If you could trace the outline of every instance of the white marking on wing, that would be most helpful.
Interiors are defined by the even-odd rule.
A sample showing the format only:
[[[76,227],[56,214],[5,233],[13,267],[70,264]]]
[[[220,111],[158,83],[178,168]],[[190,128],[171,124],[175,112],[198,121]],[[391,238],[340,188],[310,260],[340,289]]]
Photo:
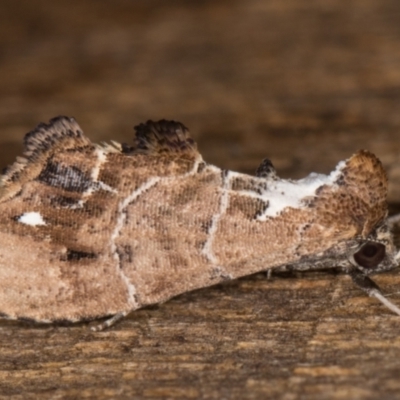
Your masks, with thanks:
[[[28,225],[33,226],[43,226],[47,225],[40,213],[36,212],[27,212],[23,214],[18,218],[18,222]]]
[[[135,286],[131,283],[129,279],[125,274],[120,266],[120,257],[117,250],[116,240],[120,235],[121,230],[123,227],[127,216],[126,209],[128,205],[152,187],[156,185],[162,178],[157,177],[153,177],[145,183],[135,190],[121,201],[118,206],[118,215],[117,222],[113,231],[110,238],[111,243],[110,248],[112,254],[117,263],[116,265],[117,271],[121,277],[122,280],[125,284],[128,290],[129,302],[132,307],[138,306],[138,305],[135,299],[136,290]]]
[[[99,174],[101,169],[101,166],[105,163],[107,159],[106,152],[100,148],[96,147],[95,150],[95,154],[97,158],[96,164],[95,165],[91,172],[91,177],[94,182],[98,181]]]
[[[338,179],[346,162],[341,162],[332,173],[328,175],[312,173],[308,176],[300,180],[266,179],[267,184],[267,188],[260,193],[247,190],[235,191],[236,194],[258,199],[268,203],[268,206],[262,214],[257,217],[258,220],[265,221],[269,217],[274,217],[280,214],[286,207],[299,208],[304,207],[304,199],[314,196],[317,189],[324,185],[332,185]],[[266,178],[257,178],[264,181]]]
[[[133,191],[131,194],[126,197],[119,203],[118,208],[118,217],[116,225],[114,230],[111,236],[111,243],[112,251],[114,254],[116,250],[115,239],[119,237],[120,232],[126,219],[126,209],[129,204],[144,193],[149,189],[157,184],[162,178],[157,177],[153,177],[141,186]]]
[[[73,209],[77,209],[82,208],[92,194],[100,189],[109,192],[116,194],[119,192],[115,189],[101,181],[98,180],[102,165],[107,161],[107,152],[99,146],[95,148],[95,154],[97,158],[95,165],[91,172],[91,177],[92,183],[86,191],[82,193],[82,198],[75,204],[68,207],[68,208]]]
[[[331,175],[316,174],[312,173],[307,177],[298,181],[282,180],[275,180],[268,182],[268,189],[262,193],[261,198],[265,201],[269,201],[269,205],[263,214],[257,219],[262,220],[267,218],[265,217],[274,217],[281,213],[286,207],[299,208],[303,207],[302,200],[308,197],[314,196],[317,189],[323,185],[331,184],[335,181],[336,177],[333,180]]]
[[[118,193],[118,191],[103,182],[99,180],[99,176],[101,169],[102,165],[107,161],[107,152],[103,149],[99,147],[96,147],[95,152],[97,159],[96,163],[91,172],[91,177],[93,182],[97,183],[97,185],[93,185],[86,191],[85,196],[90,196],[95,190],[102,189],[106,191],[114,193]]]
[[[119,191],[115,189],[101,181],[97,181],[98,186],[97,189],[99,189],[99,188],[104,190],[110,192],[117,194],[118,192]]]
[[[227,209],[229,204],[230,186],[230,181],[233,175],[231,171],[227,171],[227,173],[223,180],[223,185],[221,189],[221,194],[219,210],[212,218],[211,226],[208,232],[208,237],[206,242],[202,250],[202,254],[214,265],[218,265],[218,260],[214,253],[213,248],[213,244],[216,233],[218,228],[218,224],[221,218],[225,213]],[[224,268],[220,266],[217,267],[224,271]]]

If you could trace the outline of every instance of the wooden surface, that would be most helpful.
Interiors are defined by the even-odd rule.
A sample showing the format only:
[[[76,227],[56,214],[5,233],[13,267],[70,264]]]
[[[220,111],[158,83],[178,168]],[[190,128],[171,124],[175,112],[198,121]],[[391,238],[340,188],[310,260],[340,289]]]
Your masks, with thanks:
[[[112,139],[129,142],[133,134],[132,126],[149,118],[179,119],[189,127],[206,159],[223,167],[252,173],[265,155],[272,159],[281,176],[298,178],[312,171],[326,172],[361,147],[377,153],[387,168],[391,183],[390,199],[393,209],[400,200],[400,4],[398,0],[312,1],[306,0],[180,1],[142,0],[90,1],[0,0],[0,165],[5,166],[21,152],[22,136],[39,122],[60,114],[75,116],[89,137],[97,141]],[[400,395],[400,319],[355,288],[347,276],[325,273],[274,276],[271,281],[260,275],[183,295],[167,303],[135,312],[109,331],[92,333],[85,324],[68,327],[40,326],[0,321],[0,395],[23,399],[36,398],[255,399],[393,399]],[[400,276],[396,271],[375,278],[394,303],[400,304]]]

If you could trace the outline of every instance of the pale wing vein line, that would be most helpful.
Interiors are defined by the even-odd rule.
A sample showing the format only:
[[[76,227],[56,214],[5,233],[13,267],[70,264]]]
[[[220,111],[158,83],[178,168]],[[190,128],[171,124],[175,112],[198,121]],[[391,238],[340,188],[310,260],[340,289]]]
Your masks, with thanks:
[[[118,254],[116,242],[117,238],[119,237],[127,217],[126,208],[135,200],[158,183],[161,182],[168,181],[176,179],[176,177],[166,177],[162,178],[158,177],[152,177],[138,188],[133,191],[119,203],[117,213],[118,211],[118,218],[114,229],[110,238],[110,247],[111,253],[117,262],[116,266],[117,270],[128,290],[130,307],[134,308],[140,306],[135,299],[136,289],[135,285],[132,284],[129,279],[120,267],[120,255]],[[180,175],[179,178],[185,178],[194,174],[197,173],[199,163],[203,161],[199,156],[190,172]]]
[[[229,205],[230,185],[231,175],[229,170],[223,178],[221,190],[221,196],[220,203],[218,212],[212,217],[211,227],[208,232],[208,237],[204,246],[202,250],[202,254],[215,266],[217,266],[222,273],[224,269],[218,265],[218,260],[214,253],[213,246],[214,241],[216,233],[218,229],[219,222],[225,213]]]
[[[135,286],[131,283],[129,279],[120,267],[120,257],[118,253],[117,248],[115,241],[119,236],[122,228],[125,222],[127,216],[126,209],[131,202],[132,202],[152,187],[156,185],[162,178],[157,177],[153,177],[136,189],[123,200],[119,203],[117,213],[118,211],[118,217],[116,225],[112,233],[110,238],[111,244],[111,252],[114,258],[117,262],[117,271],[128,290],[129,298],[129,302],[132,307],[138,306],[138,305],[135,299],[136,290]]]

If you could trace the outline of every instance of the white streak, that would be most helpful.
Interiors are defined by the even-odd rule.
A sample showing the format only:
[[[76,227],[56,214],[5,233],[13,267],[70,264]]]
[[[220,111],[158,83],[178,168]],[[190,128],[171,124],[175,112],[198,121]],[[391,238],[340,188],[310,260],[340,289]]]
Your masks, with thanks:
[[[237,195],[244,196],[261,200],[269,205],[263,213],[257,217],[258,220],[265,221],[270,217],[274,217],[280,214],[286,207],[299,208],[304,207],[304,200],[315,196],[316,189],[324,185],[334,185],[340,176],[346,165],[346,161],[341,161],[337,166],[335,170],[328,175],[313,173],[302,179],[298,180],[292,180],[278,179],[274,176],[270,177],[251,177],[252,180],[260,182],[260,188],[266,185],[266,188],[260,192],[249,190],[235,190],[233,194]],[[229,171],[229,179],[238,178],[246,180],[251,178],[247,175],[236,172]],[[208,169],[216,173],[220,171],[217,167],[211,166],[207,166]],[[222,189],[233,193],[229,186]]]
[[[105,151],[100,148],[97,147],[95,150],[95,154],[97,158],[96,163],[91,172],[91,176],[92,180],[96,182],[98,179],[101,168],[102,165],[106,162],[107,158]]]
[[[135,300],[136,289],[134,285],[130,282],[129,278],[125,275],[120,265],[120,257],[117,251],[117,246],[115,242],[120,235],[121,230],[123,227],[127,216],[126,209],[130,203],[147,191],[149,189],[157,184],[161,179],[157,177],[155,177],[150,179],[144,184],[135,190],[118,204],[118,217],[116,225],[111,235],[110,240],[111,241],[110,248],[112,254],[117,263],[116,266],[118,272],[122,280],[125,284],[128,290],[129,302],[132,308],[139,306]]]
[[[286,207],[298,208],[302,208],[304,199],[315,196],[315,193],[318,188],[324,185],[331,185],[335,183],[339,177],[343,168],[346,166],[345,162],[340,162],[336,168],[331,174],[327,175],[312,173],[308,176],[299,180],[286,180],[282,179],[278,180],[272,179],[271,180],[267,179],[267,189],[258,196],[255,192],[252,196],[260,199],[269,204],[264,213],[257,218],[260,220],[265,220],[269,217],[274,217],[280,214]],[[249,191],[247,191],[242,193],[238,192],[240,194],[250,195]]]
[[[95,192],[101,189],[105,191],[117,194],[118,190],[115,189],[101,181],[98,180],[102,165],[107,161],[107,152],[98,145],[95,149],[95,154],[97,158],[96,162],[91,172],[91,179],[93,182],[86,191],[82,193],[82,199],[75,205],[68,208],[75,209],[82,208],[87,201],[90,196]]]
[[[268,188],[269,189],[262,194],[262,199],[269,202],[269,205],[264,214],[264,216],[274,217],[280,213],[285,208],[289,207],[296,208],[300,208],[302,199],[314,195],[317,188],[326,183],[328,183],[324,175],[312,177],[311,175],[308,177],[297,181],[281,180],[273,181],[269,183]]]
[[[107,160],[107,153],[101,148],[98,147],[94,150],[97,157],[96,163],[91,172],[91,179],[98,185],[93,185],[89,188],[85,194],[85,196],[90,196],[95,190],[102,189],[106,191],[114,193],[118,193],[118,191],[103,182],[98,180],[101,168]]]
[[[216,232],[217,232],[218,226],[219,221],[225,213],[227,209],[229,204],[230,186],[230,180],[233,175],[232,175],[231,171],[228,171],[225,177],[223,184],[221,197],[220,202],[219,212],[214,215],[212,219],[211,226],[208,232],[208,237],[206,242],[202,250],[202,254],[206,256],[209,261],[214,265],[217,265],[218,261],[213,251],[213,244]]]
[[[142,185],[138,188],[133,191],[119,203],[118,208],[118,217],[116,225],[113,232],[111,236],[111,250],[115,257],[116,252],[116,248],[115,241],[118,237],[126,219],[126,212],[125,210],[128,206],[131,203],[152,187],[156,185],[159,181],[167,181],[171,179],[177,179],[177,177],[167,177],[163,178],[157,177],[152,177]],[[188,176],[192,175],[197,172],[198,164],[203,160],[199,159],[194,164],[194,166],[191,171],[182,175],[178,178],[184,178]]]
[[[133,192],[120,202],[118,206],[118,217],[116,225],[114,230],[111,236],[111,249],[115,257],[116,251],[115,239],[118,237],[126,219],[126,212],[125,210],[129,204],[144,193],[153,186],[157,184],[162,178],[157,177],[153,177],[141,186],[133,191]]]
[[[97,181],[98,187],[99,188],[106,191],[114,193],[118,193],[118,191],[110,186],[101,181]]]
[[[42,226],[47,225],[40,213],[36,212],[28,212],[23,214],[18,218],[18,222],[28,225],[33,226]]]

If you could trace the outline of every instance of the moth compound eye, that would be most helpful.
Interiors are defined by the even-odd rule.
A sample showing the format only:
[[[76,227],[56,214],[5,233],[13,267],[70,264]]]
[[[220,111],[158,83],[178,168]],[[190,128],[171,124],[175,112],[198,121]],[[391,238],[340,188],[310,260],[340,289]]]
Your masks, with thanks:
[[[356,252],[353,257],[357,264],[362,267],[369,269],[372,269],[378,266],[385,257],[385,252],[386,248],[383,244],[379,243],[372,242],[368,242],[362,246],[361,249]]]

